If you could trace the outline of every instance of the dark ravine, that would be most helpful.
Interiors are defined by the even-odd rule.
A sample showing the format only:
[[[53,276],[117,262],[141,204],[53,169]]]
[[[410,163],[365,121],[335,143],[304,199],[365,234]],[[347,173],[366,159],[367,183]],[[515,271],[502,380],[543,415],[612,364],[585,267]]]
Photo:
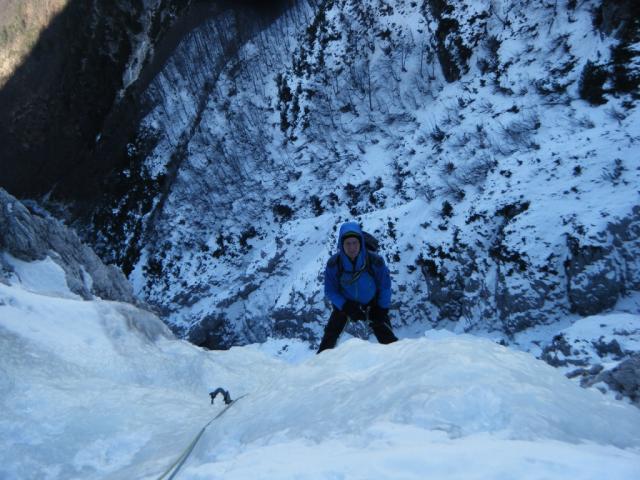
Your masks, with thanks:
[[[222,12],[231,10],[241,19],[238,23],[252,29],[256,23],[266,25],[292,2],[285,0],[269,2],[246,1],[159,0],[146,12],[143,2],[136,0],[114,0],[100,3],[96,9],[94,3],[72,0],[43,32],[32,52],[0,91],[0,155],[2,162],[0,173],[0,187],[21,198],[39,198],[46,194],[52,199],[63,201],[80,215],[87,212],[96,201],[100,201],[104,182],[111,172],[122,168],[127,161],[126,146],[137,134],[136,129],[147,108],[142,93],[178,44],[197,25]],[[132,55],[143,40],[153,45],[153,55],[143,57],[139,78],[129,85],[123,85],[123,75],[134,61]]]
[[[108,2],[104,11],[98,11],[91,2],[71,1],[43,32],[29,57],[16,71],[0,92],[0,155],[3,160],[3,168],[0,174],[0,186],[21,197],[36,197],[56,189],[72,198],[79,187],[65,183],[65,175],[80,164],[90,162],[95,140],[122,84],[122,74],[134,47],[133,36],[141,31],[142,2],[134,0]]]

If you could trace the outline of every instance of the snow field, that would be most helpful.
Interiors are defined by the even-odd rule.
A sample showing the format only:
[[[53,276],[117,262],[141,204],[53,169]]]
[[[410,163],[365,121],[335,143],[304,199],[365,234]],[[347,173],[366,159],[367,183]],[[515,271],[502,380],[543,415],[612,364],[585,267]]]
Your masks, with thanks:
[[[352,338],[317,357],[301,341],[271,340],[265,344],[208,352],[174,339],[155,316],[127,305],[101,301],[90,302],[40,295],[17,286],[0,285],[0,341],[3,353],[0,362],[0,478],[108,478],[112,479],[155,478],[168,468],[199,431],[222,407],[220,399],[211,407],[207,393],[218,385],[229,389],[234,398],[249,393],[209,427],[177,478],[184,479],[298,478],[302,479],[429,478],[582,478],[630,479],[640,467],[640,412],[633,407],[577,386],[556,370],[533,357],[472,336],[434,335],[430,338],[406,339],[388,347]]]

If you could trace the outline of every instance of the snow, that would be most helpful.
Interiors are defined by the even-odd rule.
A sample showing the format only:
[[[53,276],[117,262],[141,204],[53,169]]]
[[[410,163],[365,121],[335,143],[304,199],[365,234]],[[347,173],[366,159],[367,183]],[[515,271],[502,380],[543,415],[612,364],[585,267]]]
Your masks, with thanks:
[[[49,257],[39,261],[31,262],[26,262],[6,253],[2,253],[4,261],[13,269],[13,273],[17,278],[18,281],[25,289],[39,292],[41,294],[80,299],[80,297],[72,292],[67,285],[66,280],[66,276],[64,270]],[[90,277],[83,269],[83,276],[87,285],[90,285]]]
[[[561,331],[572,344],[579,340],[590,339],[595,340],[599,339],[607,343],[616,338],[619,343],[622,350],[634,352],[640,352],[640,326],[638,322],[638,315],[622,313],[611,313],[613,314],[598,315],[587,317],[579,320],[566,329]],[[626,336],[616,336],[615,333],[624,332]],[[599,356],[594,352],[592,352],[593,357]]]
[[[517,478],[522,479],[631,479],[640,470],[640,409],[611,399],[594,389],[582,389],[555,369],[526,353],[511,350],[487,339],[440,330],[385,346],[344,335],[337,348],[317,356],[303,340],[277,339],[224,351],[206,351],[175,338],[155,315],[122,303],[57,297],[27,289],[18,282],[0,287],[0,478],[85,479],[155,479],[171,465],[204,425],[223,409],[221,399],[211,406],[207,393],[219,386],[229,389],[234,399],[248,393],[208,427],[177,479],[371,479],[475,479]],[[32,267],[46,270],[46,262]]]
[[[509,478],[528,479],[573,478],[589,479],[604,478],[633,478],[637,468],[633,454],[589,445],[579,446],[553,441],[542,443],[519,441],[504,441],[486,434],[476,435],[456,440],[449,440],[444,433],[389,423],[380,423],[367,428],[359,435],[332,439],[319,443],[301,440],[291,442],[273,443],[212,464],[206,464],[186,470],[184,477],[196,479],[248,479],[261,474],[270,479],[407,479],[432,478],[470,480]]]
[[[237,52],[238,62],[220,63],[227,44],[218,40],[220,31],[231,31],[235,21],[229,16],[201,26],[184,41],[144,96],[153,106],[140,129],[159,141],[144,160],[143,179],[176,172],[166,199],[152,198],[162,215],[125,211],[141,221],[124,229],[123,245],[137,242],[134,229],[152,219],[159,227],[145,240],[130,279],[137,293],[169,314],[168,322],[185,330],[203,319],[224,315],[232,335],[221,344],[266,340],[226,351],[206,351],[175,338],[156,316],[127,304],[82,300],[68,289],[63,271],[50,257],[32,264],[5,255],[2,262],[14,270],[9,285],[0,284],[0,479],[157,478],[223,406],[209,404],[208,392],[221,385],[242,399],[209,427],[178,478],[436,479],[632,479],[640,472],[640,410],[562,375],[583,362],[612,368],[626,357],[597,351],[615,340],[627,356],[639,351],[640,296],[624,297],[611,312],[585,318],[570,315],[564,262],[571,258],[566,238],[622,255],[609,244],[633,239],[611,238],[610,224],[625,220],[637,206],[639,109],[625,107],[626,96],[607,95],[608,105],[593,106],[578,98],[578,80],[586,61],[608,61],[612,39],[593,29],[591,0],[572,7],[535,2],[459,2],[453,5],[465,44],[474,46],[468,72],[457,82],[446,83],[429,41],[438,23],[415,2],[396,1],[394,13],[373,18],[380,2],[336,2],[327,11],[327,29],[350,32],[356,40],[315,41],[308,56],[313,71],[321,47],[327,64],[319,74],[295,74],[290,66],[316,14],[304,5],[263,30]],[[328,313],[322,297],[321,269],[335,246],[335,227],[352,216],[379,237],[394,278],[393,322],[401,341],[386,347],[344,333],[337,348],[316,356],[309,343],[299,339],[271,338],[282,318],[301,327],[295,334],[319,333]],[[443,314],[415,260],[433,258],[451,297],[459,275],[471,281],[460,291],[479,300],[462,316]],[[284,74],[290,88],[309,87],[319,95],[298,100],[310,109],[310,128],[281,133],[276,74]],[[516,333],[501,321],[519,310],[498,310],[496,296],[483,293],[501,290],[524,302],[535,327]],[[558,272],[550,278],[534,272],[530,278],[487,256],[492,245],[525,255],[529,273],[545,267]],[[572,348],[571,353],[556,352],[558,359],[574,361],[557,370],[536,359],[558,333]],[[507,222],[498,212],[508,204],[530,204],[530,208]],[[352,202],[344,186],[383,183]],[[293,218],[275,219],[274,204],[292,207]],[[148,276],[149,262],[162,260],[163,278]],[[249,225],[259,231],[243,249],[238,241]],[[500,41],[494,60],[483,43],[492,35]],[[127,196],[112,211],[114,219],[133,204]],[[314,218],[310,196],[317,195],[324,213]],[[372,73],[368,93],[354,76]],[[477,66],[482,57],[497,64],[484,74]],[[132,59],[151,49],[142,36]],[[491,5],[492,14],[480,22],[470,19]],[[445,199],[454,206],[450,219],[441,214]],[[496,165],[474,179],[473,167]],[[588,286],[587,277],[577,275],[572,286]],[[462,260],[478,256],[471,274]],[[375,34],[390,29],[393,44]],[[608,266],[593,262],[593,276]],[[630,245],[625,261],[638,256]],[[349,7],[342,21],[338,3]],[[382,199],[372,207],[369,193]],[[438,127],[444,138],[431,138]],[[135,61],[126,75],[136,75]]]

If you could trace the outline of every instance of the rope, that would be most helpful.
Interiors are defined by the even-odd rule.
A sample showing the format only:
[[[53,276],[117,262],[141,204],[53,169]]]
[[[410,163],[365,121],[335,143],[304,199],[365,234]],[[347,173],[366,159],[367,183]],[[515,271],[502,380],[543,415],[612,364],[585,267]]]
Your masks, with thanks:
[[[196,445],[210,424],[224,414],[234,403],[248,395],[247,393],[234,400],[230,400],[226,405],[224,409],[220,411],[217,415],[207,422],[187,447],[175,461],[157,480],[162,480],[166,478],[170,480],[174,479],[176,475],[188,458],[194,449]],[[173,471],[169,477],[166,476]],[[214,395],[212,395],[212,403],[213,401]]]

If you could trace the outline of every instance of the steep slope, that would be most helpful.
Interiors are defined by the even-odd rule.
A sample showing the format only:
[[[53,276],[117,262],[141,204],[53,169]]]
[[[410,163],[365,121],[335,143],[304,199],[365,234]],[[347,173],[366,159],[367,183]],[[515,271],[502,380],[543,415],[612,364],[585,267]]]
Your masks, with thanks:
[[[147,108],[141,94],[184,36],[206,19],[225,13],[237,16],[241,23],[269,22],[284,6],[285,0],[269,2],[216,0],[212,2],[167,0],[116,0],[108,2],[89,2],[77,0],[1,0],[0,5],[0,156],[2,160],[0,187],[21,198],[40,198],[44,196],[67,203],[75,216],[85,212],[99,196],[101,181],[115,168],[120,169],[127,164],[125,150]]]
[[[317,357],[302,342],[273,342],[211,353],[174,338],[158,317],[124,303],[61,297],[15,281],[10,285],[0,284],[0,427],[0,477],[9,480],[28,478],[156,478],[170,466],[203,426],[221,410],[222,405],[209,403],[208,392],[219,385],[228,388],[234,398],[249,393],[208,428],[178,478],[335,478],[338,474],[347,478],[480,478],[611,479],[628,480],[640,468],[639,410],[611,399],[592,389],[581,389],[548,365],[528,355],[475,337],[446,334],[384,346],[352,339]],[[44,277],[50,273],[33,263]]]
[[[394,277],[394,324],[443,326],[460,331],[493,331],[509,342],[515,333],[540,325],[551,325],[568,314],[591,315],[612,308],[620,298],[639,288],[638,130],[638,16],[633,2],[588,1],[559,4],[539,1],[465,2],[357,1],[299,2],[270,26],[255,34],[225,56],[225,33],[235,27],[231,16],[203,24],[186,39],[146,91],[151,107],[130,147],[130,165],[111,181],[111,188],[120,194],[92,217],[99,233],[92,239],[103,257],[123,265],[139,295],[159,307],[173,330],[199,344],[215,348],[262,340],[271,334],[316,339],[327,312],[322,296],[322,268],[335,242],[333,233],[340,222],[353,217],[378,236]]]
[[[96,138],[111,110],[118,93],[123,87],[123,74],[139,45],[143,31],[143,3],[137,0],[119,0],[103,5],[98,2],[29,0],[24,2],[3,2],[3,49],[8,49],[0,90],[0,153],[3,165],[0,175],[0,186],[23,198],[42,195],[58,188],[62,197],[71,198],[84,186],[78,182],[66,182],[71,171],[92,162],[91,153],[95,149]]]
[[[47,0],[36,2],[29,2],[13,0],[1,0],[0,5],[0,61],[0,89],[5,84],[15,70],[25,59],[37,41],[39,35],[67,3],[67,0]]]

